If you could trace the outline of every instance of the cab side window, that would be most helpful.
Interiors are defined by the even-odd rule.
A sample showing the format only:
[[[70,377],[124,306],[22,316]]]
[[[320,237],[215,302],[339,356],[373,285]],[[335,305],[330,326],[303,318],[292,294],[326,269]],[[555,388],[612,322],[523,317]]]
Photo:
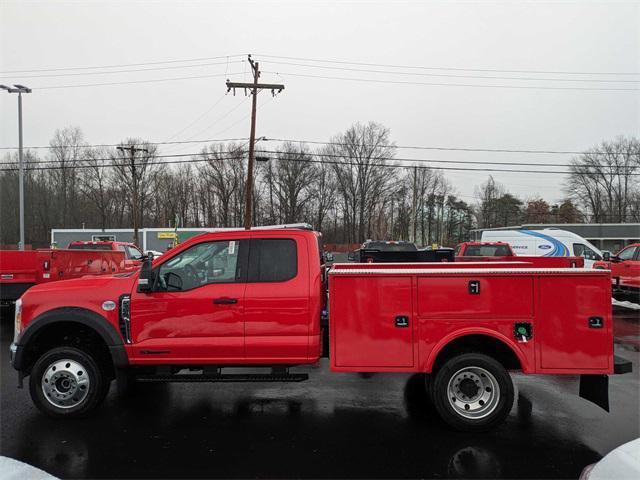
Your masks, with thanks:
[[[294,278],[297,274],[297,246],[295,240],[289,239],[252,239],[249,256],[249,263],[248,282],[283,282]]]
[[[631,247],[625,249],[621,251],[618,257],[621,261],[634,259],[633,258],[637,247]]]
[[[601,256],[584,244],[579,244],[575,243],[573,244],[574,256],[581,256],[588,260],[601,260]]]
[[[142,257],[142,253],[136,248],[135,247],[127,246],[126,249],[126,254],[128,259],[139,259]]]
[[[233,240],[231,241],[222,241],[206,242],[195,245],[160,265],[157,271],[157,291],[186,291],[209,284],[241,282],[241,252],[245,247],[245,242]]]

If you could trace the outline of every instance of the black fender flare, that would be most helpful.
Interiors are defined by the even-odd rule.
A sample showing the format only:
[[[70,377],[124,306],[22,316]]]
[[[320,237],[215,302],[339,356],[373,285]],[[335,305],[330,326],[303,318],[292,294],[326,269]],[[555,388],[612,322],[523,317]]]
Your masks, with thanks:
[[[14,369],[21,371],[25,369],[24,361],[26,350],[31,340],[36,337],[39,331],[46,326],[57,323],[76,323],[93,329],[105,342],[110,352],[114,367],[119,368],[127,367],[129,362],[122,338],[117,330],[106,318],[95,312],[84,308],[74,307],[63,307],[44,312],[33,320],[20,335],[16,342],[16,353],[13,362]]]

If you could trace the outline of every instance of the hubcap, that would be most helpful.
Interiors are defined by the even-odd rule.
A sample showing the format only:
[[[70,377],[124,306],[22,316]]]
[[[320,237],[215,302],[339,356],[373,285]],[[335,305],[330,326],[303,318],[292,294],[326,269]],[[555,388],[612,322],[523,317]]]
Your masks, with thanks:
[[[472,419],[480,419],[485,417],[494,411],[500,399],[500,389],[497,381],[491,373],[481,367],[469,366],[458,371],[450,378],[447,390],[449,402],[455,412],[465,418]]]
[[[90,385],[90,380],[85,367],[77,361],[69,359],[61,359],[54,362],[46,369],[41,381],[42,390],[46,399],[55,407],[64,409],[73,407],[79,405],[86,397],[89,391]]]

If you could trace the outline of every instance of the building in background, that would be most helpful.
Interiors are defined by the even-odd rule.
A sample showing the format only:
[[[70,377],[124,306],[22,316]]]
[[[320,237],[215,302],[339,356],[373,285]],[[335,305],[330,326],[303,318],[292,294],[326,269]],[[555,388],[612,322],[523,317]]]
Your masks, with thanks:
[[[582,223],[580,224],[525,224],[521,225],[495,228],[475,229],[471,231],[472,236],[474,240],[480,240],[483,231],[510,230],[517,230],[521,229],[534,230],[541,230],[553,228],[570,231],[586,239],[601,250],[607,250],[615,253],[628,244],[640,242],[640,223],[604,223],[596,224]]]

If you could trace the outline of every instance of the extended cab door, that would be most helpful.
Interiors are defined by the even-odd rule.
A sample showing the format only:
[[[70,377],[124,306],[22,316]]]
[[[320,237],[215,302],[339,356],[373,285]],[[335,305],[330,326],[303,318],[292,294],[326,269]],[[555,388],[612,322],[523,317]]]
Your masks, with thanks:
[[[133,357],[140,362],[155,363],[162,361],[182,363],[230,363],[244,360],[244,297],[248,244],[248,240],[222,240],[198,243],[165,261],[155,268],[156,282],[153,293],[132,293],[130,310]]]
[[[305,361],[308,357],[310,322],[317,319],[311,319],[310,308],[310,267],[305,236],[288,233],[287,238],[272,236],[251,239],[249,258],[249,269],[245,297],[245,310],[246,352],[248,360],[254,362],[294,363]]]

